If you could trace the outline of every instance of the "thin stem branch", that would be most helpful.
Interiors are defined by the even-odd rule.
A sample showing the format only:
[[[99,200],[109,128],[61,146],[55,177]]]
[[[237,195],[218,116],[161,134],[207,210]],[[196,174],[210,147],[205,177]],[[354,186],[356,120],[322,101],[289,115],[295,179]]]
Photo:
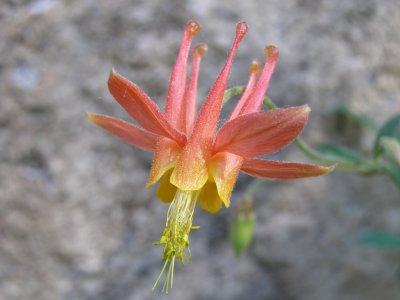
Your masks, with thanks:
[[[244,193],[244,197],[247,198],[252,198],[252,197],[257,190],[260,186],[262,184],[266,182],[266,180],[262,179],[254,179],[247,187]]]
[[[384,172],[385,168],[380,163],[373,160],[366,160],[361,163],[363,164],[351,162],[338,161],[324,155],[311,147],[304,141],[300,138],[294,139],[294,144],[308,157],[319,162],[319,163],[331,165],[336,164],[338,169],[342,171],[356,173],[364,175],[371,175],[377,173]],[[241,94],[244,90],[244,86],[238,86],[226,90],[224,95],[223,102],[224,104],[228,101],[234,96]],[[279,108],[272,100],[267,97],[265,97],[262,104],[266,105],[269,109],[275,109]],[[249,193],[253,193],[253,187],[252,184],[249,188]],[[255,187],[255,191],[258,184],[261,184],[257,182],[258,183],[254,183]]]

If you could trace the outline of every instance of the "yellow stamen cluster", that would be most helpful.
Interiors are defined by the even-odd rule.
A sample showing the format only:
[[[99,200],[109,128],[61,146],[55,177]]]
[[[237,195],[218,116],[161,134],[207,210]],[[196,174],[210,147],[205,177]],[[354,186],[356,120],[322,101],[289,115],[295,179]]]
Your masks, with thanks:
[[[173,276],[175,260],[177,257],[184,266],[185,256],[185,250],[186,248],[189,259],[191,259],[189,244],[189,235],[191,230],[199,227],[192,227],[193,215],[199,192],[197,191],[183,191],[178,189],[168,211],[166,225],[159,242],[155,243],[155,245],[163,245],[163,257],[164,265],[153,287],[154,290],[166,269],[168,267],[162,291],[168,294],[168,290],[173,284]]]

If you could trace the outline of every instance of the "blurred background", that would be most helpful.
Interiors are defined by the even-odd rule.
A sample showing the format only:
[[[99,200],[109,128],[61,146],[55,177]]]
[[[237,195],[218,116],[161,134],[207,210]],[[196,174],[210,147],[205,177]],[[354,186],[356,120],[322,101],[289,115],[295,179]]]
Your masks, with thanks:
[[[254,194],[256,221],[254,240],[249,248],[237,259],[229,244],[227,231],[234,209],[223,209],[214,216],[197,209],[194,224],[203,227],[191,235],[192,261],[183,268],[176,266],[174,287],[166,297],[150,290],[161,268],[161,248],[152,246],[159,238],[165,223],[167,207],[155,198],[155,188],[144,189],[152,159],[150,155],[121,142],[97,128],[86,119],[86,111],[102,113],[129,120],[126,113],[108,93],[106,84],[109,70],[113,67],[143,88],[160,106],[164,106],[169,78],[180,42],[183,27],[189,19],[199,20],[202,30],[194,42],[207,42],[209,50],[203,61],[200,77],[199,100],[203,100],[223,64],[233,39],[236,23],[240,20],[248,21],[249,31],[240,48],[234,64],[229,86],[242,85],[247,82],[249,62],[254,58],[264,61],[264,46],[274,43],[282,53],[267,93],[278,105],[284,107],[308,103],[312,109],[310,121],[301,136],[311,145],[333,141],[368,152],[374,136],[356,126],[339,126],[332,113],[338,105],[345,105],[361,113],[369,114],[380,124],[400,110],[400,1],[354,0],[349,1],[319,0],[186,1],[162,0],[141,1],[129,0],[100,1],[90,0],[1,0],[0,9],[0,300],[56,300],[201,299],[334,300],[400,299],[400,251],[358,245],[358,235],[371,230],[400,231],[400,191],[387,177],[363,177],[336,171],[323,177],[283,182],[268,182]],[[293,145],[272,158],[308,162],[307,158]],[[239,200],[250,181],[249,177],[241,175],[232,198],[233,205]]]

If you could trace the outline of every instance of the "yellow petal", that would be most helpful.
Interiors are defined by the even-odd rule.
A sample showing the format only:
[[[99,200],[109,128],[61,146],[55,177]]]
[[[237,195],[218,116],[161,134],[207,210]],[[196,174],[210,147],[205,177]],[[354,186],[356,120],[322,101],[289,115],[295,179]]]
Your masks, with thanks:
[[[215,182],[216,187],[219,195],[223,202],[226,207],[229,207],[230,203],[230,199],[231,193],[233,189],[243,161],[242,157],[226,152],[221,152],[214,155],[210,160],[208,164],[208,168],[210,176]]]
[[[160,183],[156,193],[157,197],[163,202],[165,203],[169,203],[173,200],[176,193],[177,188],[173,185],[170,182],[170,178],[172,171],[173,170],[168,170],[162,177],[160,181]]]
[[[205,184],[200,193],[199,198],[198,200],[201,208],[206,211],[210,213],[215,213],[220,210],[220,209],[222,205],[222,201],[218,193],[217,188],[214,182],[209,181]]]

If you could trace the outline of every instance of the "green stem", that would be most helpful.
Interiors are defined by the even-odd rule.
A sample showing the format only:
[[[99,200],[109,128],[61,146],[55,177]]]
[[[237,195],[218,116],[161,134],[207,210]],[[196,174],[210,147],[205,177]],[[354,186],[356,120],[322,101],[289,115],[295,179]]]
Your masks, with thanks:
[[[299,149],[307,156],[312,159],[316,160],[322,163],[329,164],[334,164],[338,162],[325,157],[315,150],[313,149],[305,143],[302,139],[298,138],[297,137],[294,141],[294,142]]]
[[[318,161],[323,164],[336,164],[338,169],[342,171],[349,172],[357,173],[367,175],[373,174],[378,172],[382,172],[384,168],[378,163],[374,161],[370,160],[363,161],[362,165],[357,164],[350,162],[342,162],[333,160],[325,156],[312,148],[305,142],[300,138],[298,137],[294,139],[295,145],[307,156],[312,159]],[[267,97],[265,97],[263,103],[270,109],[277,109],[278,107],[274,102]]]
[[[222,103],[224,104],[228,101],[233,97],[237,95],[239,95],[243,93],[245,88],[242,86],[239,86],[235,87],[225,90]]]
[[[262,184],[266,182],[266,180],[260,179],[254,179],[248,186],[245,191],[244,193],[244,197],[247,198],[252,198],[252,197],[257,190],[260,186]]]
[[[356,173],[366,175],[372,175],[372,174],[384,172],[385,168],[377,162],[372,160],[365,160],[361,164],[349,162],[337,161],[327,157],[311,147],[299,137],[294,140],[295,145],[308,157],[321,163],[331,165],[336,164],[338,169],[342,171]],[[228,101],[234,96],[241,94],[246,89],[242,86],[238,86],[226,90],[224,95],[223,102],[224,104]],[[262,104],[266,105],[269,109],[275,109],[279,108],[274,102],[267,97],[265,97]],[[250,191],[247,193],[253,194],[257,187],[260,183],[256,180],[254,183],[254,192],[253,189],[253,185],[251,184],[248,189]]]
[[[265,97],[263,101],[263,104],[267,106],[270,109],[275,109],[279,108],[274,102],[267,97]]]

